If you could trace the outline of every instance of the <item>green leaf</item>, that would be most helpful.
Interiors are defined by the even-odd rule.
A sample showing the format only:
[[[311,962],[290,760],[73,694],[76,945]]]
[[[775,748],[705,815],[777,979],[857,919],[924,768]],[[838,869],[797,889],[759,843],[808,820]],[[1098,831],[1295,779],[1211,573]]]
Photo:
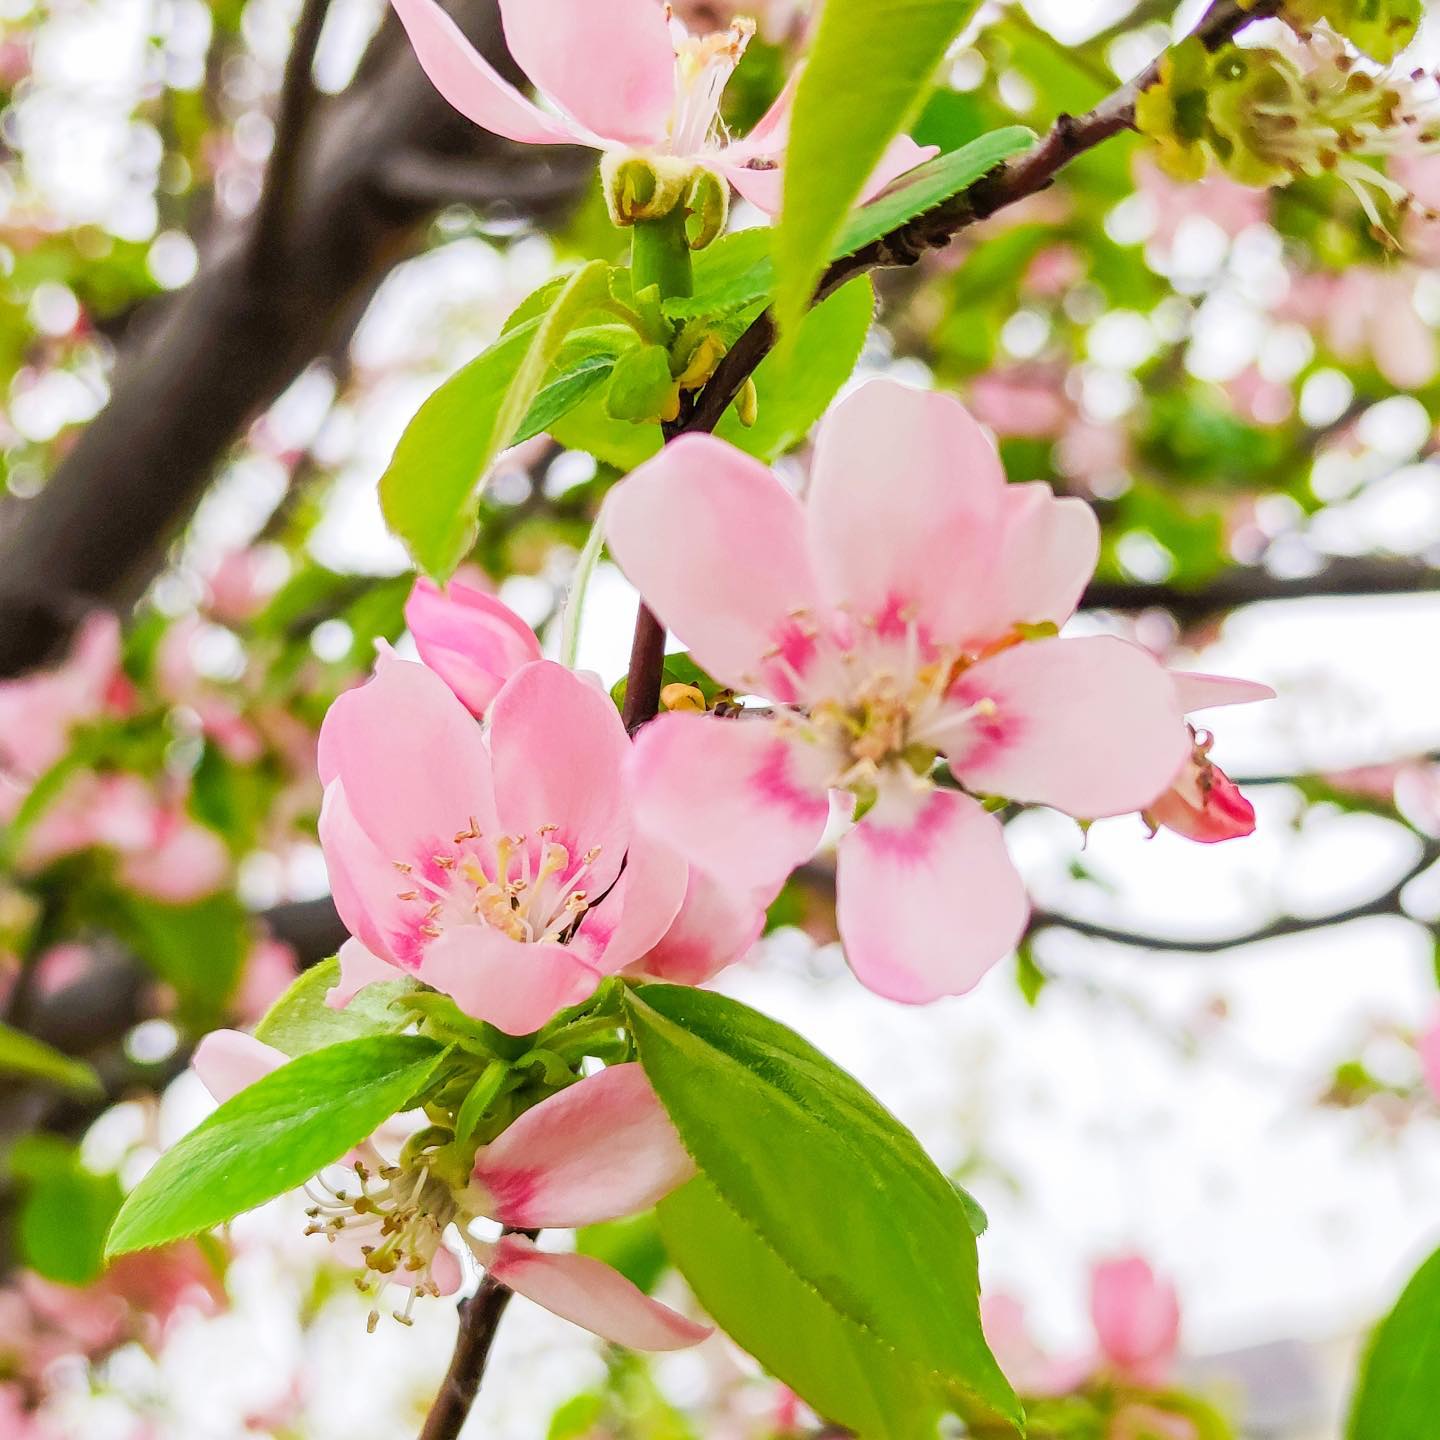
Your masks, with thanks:
[[[25,1263],[48,1280],[78,1287],[92,1283],[102,1272],[105,1235],[121,1204],[122,1190],[114,1174],[99,1175],[81,1164],[75,1148],[53,1136],[27,1136],[15,1145],[10,1157],[10,1170],[23,1184],[23,1195],[16,1222],[19,1248]]]
[[[1440,1250],[1426,1261],[1408,1283],[1391,1313],[1378,1325],[1362,1364],[1346,1433],[1349,1440],[1433,1440],[1440,1403]]]
[[[555,423],[601,385],[610,374],[615,362],[613,357],[595,353],[560,373],[539,392],[524,419],[512,442],[517,444],[549,431]]]
[[[216,1226],[299,1185],[343,1155],[410,1102],[432,1076],[444,1051],[435,1042],[420,1036],[371,1036],[345,1041],[300,1056],[230,1099],[162,1157],[125,1201],[106,1242],[108,1256],[157,1246]]]
[[[581,268],[556,292],[546,311],[507,330],[495,344],[441,385],[421,407],[404,432],[380,484],[380,499],[389,527],[403,540],[418,565],[439,581],[447,580],[475,541],[475,502],[491,461],[518,436],[561,345],[588,309],[608,296],[608,266],[598,259]]]
[[[977,8],[978,0],[826,0],[796,93],[786,160],[782,211],[774,235],[777,320],[783,335],[793,330],[809,303],[821,271],[864,184],[892,140],[916,112],[947,49]]]
[[[53,1087],[82,1097],[97,1098],[104,1094],[100,1078],[90,1065],[68,1056],[30,1035],[0,1022],[0,1074],[40,1081]]]
[[[417,982],[406,977],[365,985],[343,1009],[332,1009],[326,1004],[325,995],[340,979],[339,959],[334,956],[302,972],[270,1007],[255,1029],[256,1038],[293,1058],[340,1042],[369,1035],[392,1033],[404,1027],[411,1018],[391,1007],[394,1000],[417,989]]]
[[[934,157],[897,181],[893,187],[851,215],[830,255],[833,260],[853,253],[928,211],[933,210],[1010,158],[1030,148],[1036,139],[1033,132],[1023,126],[1008,126],[991,131],[952,152]]]
[[[615,419],[607,413],[604,393],[596,391],[549,428],[552,438],[564,447],[589,453],[599,461],[626,473],[659,452],[663,441],[659,423],[636,424]]]
[[[613,419],[638,423],[656,420],[664,411],[671,398],[674,387],[667,351],[659,345],[647,345],[632,350],[616,363],[606,395],[606,410]]]
[[[758,403],[755,425],[743,427],[732,406],[717,425],[715,434],[768,463],[803,441],[859,360],[874,314],[874,288],[866,276],[846,284],[803,318],[792,346],[770,352],[754,374]]]
[[[224,892],[190,904],[174,905],[153,902],[131,895],[125,897],[123,914],[117,918],[117,927],[143,961],[162,979],[173,986],[179,998],[182,1021],[197,1029],[211,1028],[221,1020],[240,976],[251,939],[248,915],[232,893]]]
[[[684,987],[653,985],[631,996],[631,1023],[641,1062],[699,1169],[697,1178],[658,1207],[667,1249],[717,1323],[824,1416],[873,1440],[932,1438],[941,1415],[957,1411],[992,1428],[1019,1428],[1020,1408],[981,1336],[976,1254],[970,1209],[909,1133],[860,1085],[788,1029],[725,997]]]

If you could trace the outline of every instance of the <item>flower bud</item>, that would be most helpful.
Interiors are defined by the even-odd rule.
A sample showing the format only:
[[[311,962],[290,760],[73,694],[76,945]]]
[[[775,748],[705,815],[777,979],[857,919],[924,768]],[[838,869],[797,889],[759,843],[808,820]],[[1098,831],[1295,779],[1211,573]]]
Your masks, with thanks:
[[[758,390],[752,377],[747,377],[735,399],[735,406],[737,418],[742,426],[749,428],[755,424],[758,417]]]
[[[608,212],[613,225],[622,228],[632,226],[638,222],[661,219],[669,215],[684,198],[692,181],[693,167],[690,162],[672,157],[610,151],[603,156],[601,164],[602,185]]]
[[[665,710],[704,713],[707,708],[704,693],[697,687],[686,683],[676,682],[664,686],[660,693],[661,703]]]

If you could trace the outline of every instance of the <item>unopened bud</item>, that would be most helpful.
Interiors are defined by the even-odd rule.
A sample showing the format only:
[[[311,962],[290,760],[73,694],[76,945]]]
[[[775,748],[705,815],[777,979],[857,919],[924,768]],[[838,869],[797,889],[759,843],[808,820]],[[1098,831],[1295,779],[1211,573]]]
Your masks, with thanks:
[[[749,429],[754,425],[758,417],[758,392],[752,377],[747,377],[735,399],[736,415],[741,425]]]
[[[676,377],[677,386],[681,389],[694,389],[706,383],[714,373],[727,349],[724,339],[713,331],[703,334],[696,340],[683,361],[681,371]]]
[[[629,227],[641,221],[657,220],[669,215],[684,198],[693,172],[690,163],[672,157],[642,155],[633,153],[607,152],[601,160],[602,186],[610,219],[616,227]]]
[[[660,693],[660,699],[663,707],[668,711],[677,711],[703,713],[707,708],[704,694],[697,686],[679,682],[664,685]]]

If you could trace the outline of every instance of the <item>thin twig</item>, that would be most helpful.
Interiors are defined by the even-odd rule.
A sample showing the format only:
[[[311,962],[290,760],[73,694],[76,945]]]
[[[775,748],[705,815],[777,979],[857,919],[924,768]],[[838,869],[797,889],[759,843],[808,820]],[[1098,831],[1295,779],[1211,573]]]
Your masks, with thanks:
[[[476,1398],[501,1318],[514,1292],[487,1274],[474,1295],[459,1305],[460,1327],[448,1370],[425,1421],[418,1440],[457,1440]],[[538,1231],[506,1232],[519,1233],[534,1239]]]
[[[288,232],[303,148],[318,94],[311,71],[330,0],[303,0],[282,82],[275,128],[275,137],[250,237],[249,265],[253,276],[273,271],[281,262],[283,236]]]

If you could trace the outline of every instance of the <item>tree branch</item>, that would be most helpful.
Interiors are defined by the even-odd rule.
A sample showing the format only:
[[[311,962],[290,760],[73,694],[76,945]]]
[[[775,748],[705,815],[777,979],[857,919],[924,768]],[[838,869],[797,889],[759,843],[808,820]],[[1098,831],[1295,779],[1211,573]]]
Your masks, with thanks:
[[[1425,841],[1418,859],[1385,891],[1368,901],[1313,917],[1284,914],[1261,926],[1223,936],[1197,939],[1151,935],[1102,924],[1064,913],[1038,910],[1032,913],[1027,935],[1034,935],[1048,929],[1058,929],[1114,944],[1175,954],[1212,955],[1253,944],[1341,925],[1360,919],[1389,915],[1407,917],[1400,900],[1404,889],[1440,859],[1440,840]]]
[[[420,1433],[419,1440],[456,1440],[474,1403],[500,1321],[513,1292],[487,1274],[473,1297],[459,1304],[460,1328],[447,1373]],[[506,1233],[521,1233],[532,1239],[540,1232],[531,1230],[512,1231],[507,1227]]]

